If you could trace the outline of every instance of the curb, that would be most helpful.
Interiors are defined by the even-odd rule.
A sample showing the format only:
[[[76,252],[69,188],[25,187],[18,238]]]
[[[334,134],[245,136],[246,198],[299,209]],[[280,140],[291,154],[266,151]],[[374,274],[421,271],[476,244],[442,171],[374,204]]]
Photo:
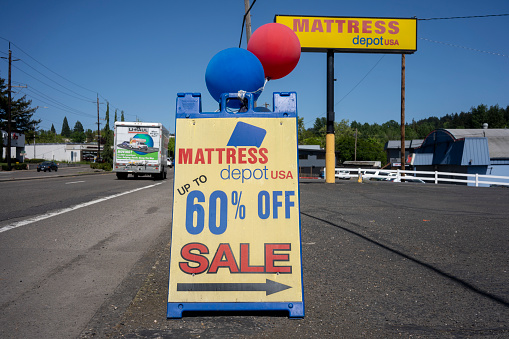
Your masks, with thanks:
[[[95,170],[97,171],[89,172],[80,172],[72,174],[67,174],[55,175],[44,177],[29,177],[17,178],[13,177],[9,178],[0,178],[0,182],[15,181],[31,180],[35,180],[53,178],[70,177],[88,175],[89,175],[111,173],[113,172],[106,172],[103,170]]]

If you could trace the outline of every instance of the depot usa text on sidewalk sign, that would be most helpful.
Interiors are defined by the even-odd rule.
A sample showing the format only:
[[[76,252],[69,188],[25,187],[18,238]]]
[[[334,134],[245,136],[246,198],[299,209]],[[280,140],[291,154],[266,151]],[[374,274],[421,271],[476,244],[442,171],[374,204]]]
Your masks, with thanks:
[[[296,92],[285,93],[274,93],[273,112],[254,112],[251,94],[246,94],[249,103],[247,112],[237,113],[225,111],[226,101],[234,94],[223,94],[222,111],[215,113],[201,113],[201,95],[192,93],[178,94],[177,101],[173,214],[167,318],[180,318],[185,311],[222,311],[243,310],[262,311],[287,310],[290,317],[304,317],[304,307],[301,262],[300,216],[298,172]]]

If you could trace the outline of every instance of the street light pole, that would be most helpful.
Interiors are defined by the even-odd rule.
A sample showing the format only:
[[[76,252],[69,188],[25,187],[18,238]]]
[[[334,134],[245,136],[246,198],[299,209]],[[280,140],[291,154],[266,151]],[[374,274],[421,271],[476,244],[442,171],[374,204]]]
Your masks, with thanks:
[[[11,72],[12,56],[12,52],[10,49],[10,42],[9,45],[9,54],[8,77],[8,93],[7,116],[7,133],[8,135],[7,150],[6,154],[7,158],[7,164],[9,172],[11,169]]]

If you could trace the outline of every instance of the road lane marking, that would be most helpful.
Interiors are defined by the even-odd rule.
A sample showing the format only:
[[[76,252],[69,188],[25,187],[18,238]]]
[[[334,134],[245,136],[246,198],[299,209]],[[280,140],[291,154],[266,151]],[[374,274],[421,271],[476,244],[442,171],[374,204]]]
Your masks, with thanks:
[[[82,183],[86,181],[75,181],[73,182],[68,182],[64,184],[71,184]]]
[[[46,219],[72,211],[99,203],[115,198],[132,193],[145,189],[154,187],[162,184],[162,182],[151,185],[143,187],[120,193],[98,199],[83,203],[67,208],[44,214],[37,216],[24,220],[19,221],[9,225],[0,228],[0,233],[10,230]]]

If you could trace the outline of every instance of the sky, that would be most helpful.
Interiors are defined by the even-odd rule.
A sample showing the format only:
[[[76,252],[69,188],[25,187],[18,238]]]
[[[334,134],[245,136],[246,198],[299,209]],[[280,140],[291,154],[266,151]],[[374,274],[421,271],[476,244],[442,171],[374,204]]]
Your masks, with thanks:
[[[72,128],[78,119],[86,129],[97,129],[97,96],[100,102],[101,128],[105,122],[106,102],[109,102],[111,126],[116,109],[120,121],[120,112],[124,111],[126,121],[162,122],[171,132],[175,132],[175,108],[177,92],[201,92],[203,111],[217,111],[218,105],[208,92],[205,82],[205,71],[211,58],[224,49],[239,46],[244,10],[244,0],[204,1],[155,1],[105,0],[69,1],[2,0],[0,6],[0,57],[7,57],[10,41],[13,59],[12,82],[15,100],[24,95],[38,108],[34,117],[42,120],[39,129],[49,130],[52,124],[59,133],[65,116]],[[509,16],[434,20],[419,20],[417,24],[417,52],[406,56],[406,122],[467,111],[481,104],[506,107],[509,103]],[[335,76],[334,103],[335,119],[380,124],[390,120],[400,121],[401,83],[401,54],[386,54],[335,53]],[[275,14],[286,15],[416,18],[421,19],[509,14],[509,0],[350,1],[328,0],[257,0],[251,11],[252,31],[265,24],[273,22]],[[307,128],[313,127],[316,118],[326,117],[326,53],[303,52],[295,69],[285,78],[268,81],[257,105],[272,104],[272,92],[297,92],[297,109]],[[0,58],[0,78],[8,79],[8,61]],[[244,33],[241,48],[247,48],[246,38]]]

